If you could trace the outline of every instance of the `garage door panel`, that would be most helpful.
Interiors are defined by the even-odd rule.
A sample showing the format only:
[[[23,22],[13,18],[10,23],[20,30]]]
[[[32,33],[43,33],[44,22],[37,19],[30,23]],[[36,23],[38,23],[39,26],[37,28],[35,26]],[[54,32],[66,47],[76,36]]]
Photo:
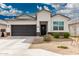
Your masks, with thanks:
[[[36,25],[12,25],[11,28],[12,36],[35,36],[36,34]]]

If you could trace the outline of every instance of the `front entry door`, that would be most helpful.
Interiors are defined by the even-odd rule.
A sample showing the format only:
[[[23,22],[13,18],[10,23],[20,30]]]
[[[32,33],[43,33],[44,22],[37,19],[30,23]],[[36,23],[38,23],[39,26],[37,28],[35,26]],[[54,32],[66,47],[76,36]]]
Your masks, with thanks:
[[[41,35],[46,35],[47,30],[47,26],[45,25],[41,25]]]

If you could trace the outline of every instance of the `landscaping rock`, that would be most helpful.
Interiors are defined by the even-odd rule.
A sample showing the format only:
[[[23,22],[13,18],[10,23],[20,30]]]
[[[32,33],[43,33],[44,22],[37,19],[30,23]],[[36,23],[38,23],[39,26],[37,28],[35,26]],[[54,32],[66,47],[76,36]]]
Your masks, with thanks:
[[[32,43],[35,44],[42,43],[44,41],[43,38],[44,37],[38,37],[34,38],[34,39]]]

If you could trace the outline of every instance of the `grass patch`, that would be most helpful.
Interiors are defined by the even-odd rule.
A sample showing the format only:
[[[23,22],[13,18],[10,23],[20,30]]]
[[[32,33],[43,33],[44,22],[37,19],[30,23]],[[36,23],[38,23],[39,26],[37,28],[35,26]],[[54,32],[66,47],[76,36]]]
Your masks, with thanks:
[[[60,45],[62,46],[57,46],[57,48],[68,49],[68,48],[69,47],[65,46]]]

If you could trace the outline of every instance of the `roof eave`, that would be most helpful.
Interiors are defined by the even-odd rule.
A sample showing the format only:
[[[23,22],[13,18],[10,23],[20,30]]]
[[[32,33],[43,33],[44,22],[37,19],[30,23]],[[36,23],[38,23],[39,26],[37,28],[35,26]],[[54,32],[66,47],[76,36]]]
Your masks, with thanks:
[[[53,17],[57,15],[63,16],[69,19],[70,21],[71,19],[71,18],[61,14],[56,14],[50,17]]]

